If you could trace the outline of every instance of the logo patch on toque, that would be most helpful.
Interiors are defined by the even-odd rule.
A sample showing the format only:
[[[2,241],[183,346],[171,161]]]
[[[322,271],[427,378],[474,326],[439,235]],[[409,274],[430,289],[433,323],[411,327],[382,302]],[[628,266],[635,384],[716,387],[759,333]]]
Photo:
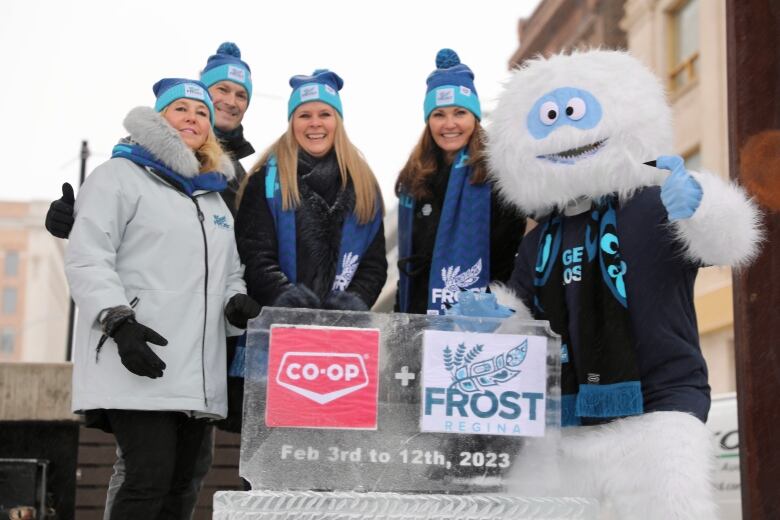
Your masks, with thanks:
[[[436,91],[436,98],[435,100],[436,106],[448,105],[454,103],[455,93],[453,88],[442,88]]]

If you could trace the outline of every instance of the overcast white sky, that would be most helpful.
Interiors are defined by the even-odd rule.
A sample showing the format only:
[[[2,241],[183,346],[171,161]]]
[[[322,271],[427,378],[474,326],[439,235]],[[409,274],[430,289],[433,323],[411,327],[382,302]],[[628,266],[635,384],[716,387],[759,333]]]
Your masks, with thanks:
[[[476,74],[476,86],[484,107],[490,107],[507,75],[507,61],[517,47],[517,20],[531,15],[539,0],[439,1],[243,1],[219,2],[223,10],[215,12],[206,1],[168,2],[163,0],[103,1],[5,0],[0,18],[0,63],[3,70],[0,95],[7,103],[0,138],[4,160],[0,200],[58,199],[62,182],[78,183],[78,155],[81,139],[87,139],[92,153],[87,172],[109,157],[112,146],[125,133],[121,123],[130,107],[153,104],[152,83],[163,77],[195,77],[222,41],[236,41],[252,71],[254,94],[244,121],[245,134],[259,153],[285,130],[289,76],[330,67],[346,80],[341,92],[347,131],[354,143],[362,150],[379,179],[387,202],[394,205],[391,186],[423,128],[422,107],[426,77],[434,68],[435,53],[442,47],[452,47]],[[254,161],[250,158],[243,161],[247,169]]]

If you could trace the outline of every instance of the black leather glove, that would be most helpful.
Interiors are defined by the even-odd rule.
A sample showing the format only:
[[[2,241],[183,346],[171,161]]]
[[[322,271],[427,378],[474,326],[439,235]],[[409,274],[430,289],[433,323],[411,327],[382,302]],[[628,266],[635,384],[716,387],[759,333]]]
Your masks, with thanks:
[[[228,321],[237,328],[245,329],[247,325],[247,321],[257,316],[261,310],[261,306],[254,300],[246,294],[235,294],[228,302],[225,308],[225,315]]]
[[[327,295],[323,302],[322,308],[331,310],[354,311],[368,311],[369,309],[366,303],[355,293],[347,291],[333,291]]]
[[[152,350],[147,344],[147,342],[157,345],[164,346],[169,342],[154,330],[136,322],[132,317],[122,322],[111,335],[117,344],[119,356],[123,365],[134,374],[151,378],[157,378],[162,376],[166,365]]]
[[[68,237],[73,226],[74,222],[74,203],[75,201],[73,187],[67,182],[62,185],[62,197],[52,202],[46,216],[45,223],[46,229],[55,237],[64,239]]]
[[[275,307],[294,308],[317,309],[321,307],[322,303],[317,295],[309,288],[302,284],[293,285],[279,295],[272,305]]]

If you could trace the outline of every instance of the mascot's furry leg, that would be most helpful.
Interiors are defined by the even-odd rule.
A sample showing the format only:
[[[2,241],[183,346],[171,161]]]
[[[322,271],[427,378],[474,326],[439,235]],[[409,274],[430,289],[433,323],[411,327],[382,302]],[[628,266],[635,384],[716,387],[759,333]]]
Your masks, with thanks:
[[[605,514],[621,520],[634,519],[641,520],[716,519],[711,476],[714,464],[713,436],[697,418],[681,412],[655,412],[640,416],[622,419],[604,425],[566,429],[562,435],[560,464],[561,490],[600,498]]]
[[[621,419],[602,425],[564,428],[560,439],[530,439],[522,455],[523,461],[514,477],[516,492],[528,496],[539,495],[597,497],[602,504],[602,518],[618,520],[700,520],[717,518],[711,482],[715,462],[712,436],[703,423],[695,417],[681,412],[655,412]],[[516,315],[508,320],[531,319],[529,311],[510,289],[496,284],[490,286],[500,303],[516,310]],[[557,453],[553,448],[559,442]]]
[[[516,466],[518,470],[513,474],[511,488],[517,495],[597,498],[600,503],[601,519],[606,520],[712,520],[717,519],[717,509],[714,502],[711,478],[715,462],[712,435],[697,418],[682,412],[655,412],[618,420],[607,424],[564,429],[560,438],[529,440]]]

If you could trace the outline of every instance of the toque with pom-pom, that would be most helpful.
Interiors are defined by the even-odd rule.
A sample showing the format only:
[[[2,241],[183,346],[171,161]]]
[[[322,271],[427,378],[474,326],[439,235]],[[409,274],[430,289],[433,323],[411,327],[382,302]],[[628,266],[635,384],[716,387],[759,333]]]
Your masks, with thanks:
[[[343,111],[339,93],[343,85],[343,79],[337,74],[327,69],[317,69],[310,75],[298,75],[291,77],[289,83],[293,90],[288,102],[288,120],[291,118],[293,113],[298,106],[308,102],[319,101],[331,105],[343,118]]]
[[[246,89],[248,98],[251,99],[252,91],[251,71],[249,66],[245,62],[241,60],[241,51],[235,43],[231,42],[224,42],[218,48],[216,54],[209,57],[206,65],[201,74],[201,81],[209,88],[218,82],[227,80],[238,84],[242,86]]]
[[[436,56],[436,69],[428,77],[426,95],[424,103],[424,118],[426,122],[431,113],[437,108],[451,106],[460,106],[472,112],[477,119],[481,121],[481,109],[477,93],[474,84],[474,74],[468,66],[461,63],[459,56],[452,49],[444,48],[439,51]]]

